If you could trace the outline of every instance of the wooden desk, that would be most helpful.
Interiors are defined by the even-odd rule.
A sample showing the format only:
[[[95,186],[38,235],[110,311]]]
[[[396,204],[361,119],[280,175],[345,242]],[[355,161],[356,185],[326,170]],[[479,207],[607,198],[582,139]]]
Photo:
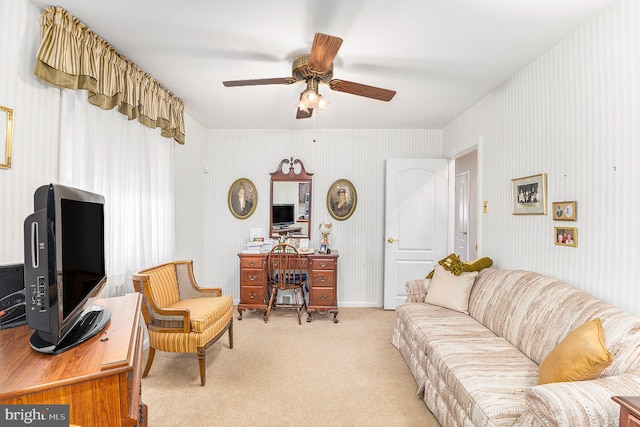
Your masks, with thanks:
[[[640,396],[613,396],[611,399],[621,405],[619,425],[621,427],[640,427]]]
[[[303,268],[307,270],[309,290],[308,295],[307,323],[311,321],[311,313],[315,312],[324,313],[333,313],[333,322],[338,323],[337,285],[337,263],[339,255],[337,251],[333,251],[329,254],[301,254],[303,261]],[[237,307],[239,314],[238,320],[242,320],[244,309],[256,309],[266,314],[268,298],[267,265],[267,254],[250,254],[240,253],[240,301]]]
[[[108,307],[111,312],[111,319],[104,331],[80,345],[58,355],[41,354],[30,348],[29,340],[33,330],[26,325],[0,331],[0,404],[69,404],[69,423],[86,427],[95,426],[146,426],[146,405],[141,403],[141,366],[144,332],[140,323],[141,295],[136,292],[122,297],[89,300],[95,304]]]

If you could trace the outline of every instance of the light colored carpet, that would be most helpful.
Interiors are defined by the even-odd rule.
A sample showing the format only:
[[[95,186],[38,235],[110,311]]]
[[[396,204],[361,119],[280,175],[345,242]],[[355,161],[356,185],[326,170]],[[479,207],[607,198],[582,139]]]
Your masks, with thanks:
[[[375,308],[340,308],[339,323],[333,324],[332,315],[313,314],[313,322],[298,325],[294,311],[282,309],[274,311],[266,325],[261,314],[245,312],[243,320],[237,321],[237,311],[234,318],[234,349],[229,348],[227,334],[206,352],[206,386],[200,387],[197,355],[157,352],[150,373],[142,382],[142,399],[149,407],[149,427],[206,426],[419,426],[435,427],[439,425],[422,400],[416,396],[417,386],[402,357],[390,342],[396,312]]]

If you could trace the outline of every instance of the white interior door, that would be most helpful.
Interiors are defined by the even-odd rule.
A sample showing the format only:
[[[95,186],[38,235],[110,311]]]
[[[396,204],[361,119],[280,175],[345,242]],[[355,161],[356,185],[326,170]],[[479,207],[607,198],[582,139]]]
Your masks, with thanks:
[[[405,283],[410,279],[425,277],[434,266],[437,261],[446,255],[447,247],[447,210],[448,206],[447,163],[446,159],[391,159],[386,161],[385,230],[384,309],[393,309],[406,300]]]
[[[455,220],[454,224],[455,244],[455,253],[459,255],[463,261],[469,261],[469,215],[470,211],[469,204],[469,171],[456,174],[455,183]]]

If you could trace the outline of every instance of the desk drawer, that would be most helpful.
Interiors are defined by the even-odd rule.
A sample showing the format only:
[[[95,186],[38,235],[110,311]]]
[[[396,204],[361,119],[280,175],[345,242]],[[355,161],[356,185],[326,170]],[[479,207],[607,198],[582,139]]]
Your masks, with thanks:
[[[264,275],[262,269],[247,269],[243,268],[241,271],[241,287],[250,286],[261,286],[265,284]]]
[[[314,270],[335,270],[336,268],[336,259],[330,258],[323,258],[321,259],[313,259],[311,262],[311,268]]]
[[[264,264],[265,258],[264,256],[242,256],[240,264],[241,269],[247,268],[250,269],[254,268],[262,270]]]
[[[337,302],[335,295],[335,288],[317,288],[315,287],[310,290],[310,306],[319,307],[317,306],[335,307]]]
[[[334,271],[312,270],[311,281],[311,286],[315,288],[316,287],[329,287],[334,288],[335,286],[334,275]]]
[[[241,290],[240,301],[243,304],[264,304],[266,300],[264,293],[264,288],[261,286],[241,286]]]

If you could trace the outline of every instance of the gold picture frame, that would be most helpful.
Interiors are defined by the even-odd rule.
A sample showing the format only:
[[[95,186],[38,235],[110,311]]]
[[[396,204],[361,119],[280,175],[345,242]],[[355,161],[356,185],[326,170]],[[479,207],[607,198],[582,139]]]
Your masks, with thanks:
[[[577,228],[573,227],[554,227],[554,241],[556,245],[573,247],[577,247],[578,243],[578,235]]]
[[[538,174],[520,178],[512,179],[512,215],[531,215],[538,214],[547,215],[546,190],[546,173]]]
[[[12,109],[6,107],[0,106],[0,122],[4,121],[6,125],[2,128],[4,133],[0,132],[0,141],[5,140],[4,149],[4,153],[0,152],[0,158],[3,163],[0,163],[0,168],[9,169],[11,168],[12,144],[13,113]]]
[[[239,178],[233,182],[229,189],[228,196],[228,205],[229,209],[234,216],[239,219],[248,219],[255,211],[258,200],[258,194],[254,184],[249,179],[243,178]]]
[[[566,201],[562,202],[552,202],[552,211],[553,219],[559,221],[576,221],[577,217],[577,201]]]
[[[357,193],[354,185],[349,180],[343,179],[338,179],[329,188],[327,195],[327,208],[331,216],[335,219],[341,221],[348,219],[355,211],[357,203]]]

